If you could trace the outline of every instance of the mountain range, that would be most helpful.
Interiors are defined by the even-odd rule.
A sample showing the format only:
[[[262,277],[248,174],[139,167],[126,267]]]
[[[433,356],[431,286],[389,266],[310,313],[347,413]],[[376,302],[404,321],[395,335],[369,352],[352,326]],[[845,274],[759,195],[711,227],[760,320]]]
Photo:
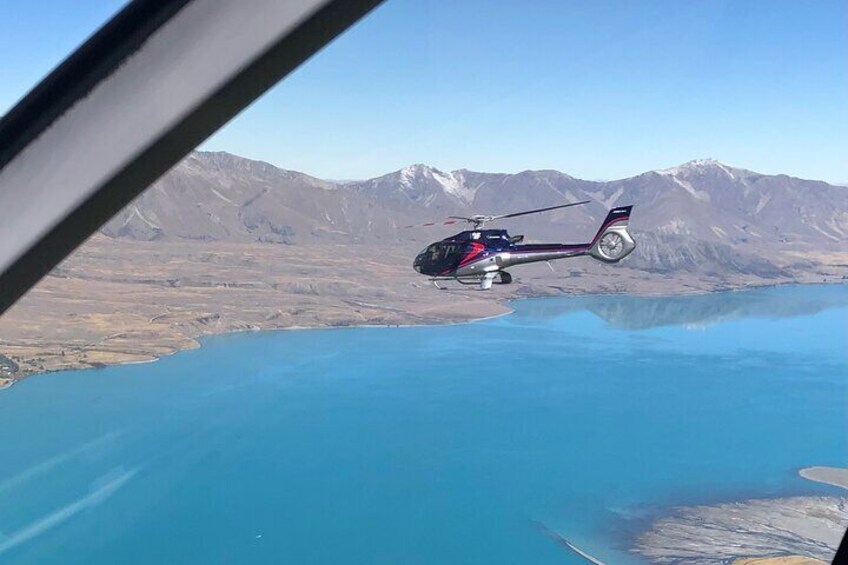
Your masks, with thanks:
[[[512,174],[461,170],[446,172],[419,163],[376,178],[361,181],[333,182],[222,152],[195,152],[174,168],[104,227],[102,232],[113,238],[251,242],[292,245],[339,242],[416,248],[460,230],[455,226],[407,229],[403,226],[441,220],[450,215],[507,213],[588,199],[587,205],[502,222],[513,233],[524,233],[530,241],[580,241],[589,238],[611,206],[635,204],[631,227],[638,244],[636,252],[627,262],[632,267],[661,274],[682,271],[710,273],[745,272],[768,278],[780,275],[786,268],[802,268],[811,261],[843,252],[848,230],[848,188],[784,175],[767,175],[707,159],[691,161],[674,168],[646,172],[630,178],[602,182],[579,179],[554,170],[525,171]]]
[[[705,159],[610,182],[585,181],[554,170],[526,171],[513,174],[441,170],[418,164],[369,180],[333,182],[225,153],[194,152],[123,210],[3,317],[0,386],[34,372],[148,360],[196,345],[199,336],[250,329],[326,326],[421,324],[453,322],[504,314],[507,299],[572,294],[668,295],[790,283],[843,282],[848,279],[848,188],[781,175],[767,175]],[[456,285],[439,292],[410,267],[415,253],[427,244],[466,228],[460,225],[404,228],[454,215],[507,213],[584,200],[588,204],[493,223],[531,241],[574,242],[590,240],[610,207],[634,204],[631,226],[637,249],[619,264],[609,265],[586,259],[523,266],[513,271],[514,283],[486,292]],[[772,315],[775,305],[757,304],[756,295],[748,292],[718,300],[729,309],[718,311],[709,296],[671,301],[631,295],[599,303],[590,295],[580,301],[615,326],[633,327],[632,315],[662,325],[671,319],[696,325],[754,308],[758,315]],[[815,304],[791,304],[784,299],[778,310],[820,308]],[[537,304],[548,316],[558,313],[545,301]],[[564,307],[579,307],[572,299]]]

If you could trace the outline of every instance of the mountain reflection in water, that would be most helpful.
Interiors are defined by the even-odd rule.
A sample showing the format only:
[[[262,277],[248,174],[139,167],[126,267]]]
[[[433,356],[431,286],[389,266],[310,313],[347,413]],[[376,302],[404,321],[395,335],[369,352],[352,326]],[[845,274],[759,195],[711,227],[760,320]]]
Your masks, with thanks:
[[[741,318],[779,318],[809,315],[848,304],[848,285],[830,285],[817,287],[803,286],[789,286],[781,288],[760,288],[750,290],[678,296],[589,295],[575,297],[567,301],[530,300],[522,305],[522,312],[539,319],[551,319],[581,310],[588,310],[615,328],[634,330],[676,325],[701,327]]]

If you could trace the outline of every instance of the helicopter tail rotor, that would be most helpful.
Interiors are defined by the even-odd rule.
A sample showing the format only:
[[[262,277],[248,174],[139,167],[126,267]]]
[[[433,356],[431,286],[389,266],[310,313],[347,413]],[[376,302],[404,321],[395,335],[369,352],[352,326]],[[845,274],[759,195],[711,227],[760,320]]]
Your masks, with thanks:
[[[591,243],[588,253],[593,257],[604,262],[614,263],[619,261],[631,253],[635,248],[635,242],[628,230],[629,218],[633,206],[625,206],[611,209]]]

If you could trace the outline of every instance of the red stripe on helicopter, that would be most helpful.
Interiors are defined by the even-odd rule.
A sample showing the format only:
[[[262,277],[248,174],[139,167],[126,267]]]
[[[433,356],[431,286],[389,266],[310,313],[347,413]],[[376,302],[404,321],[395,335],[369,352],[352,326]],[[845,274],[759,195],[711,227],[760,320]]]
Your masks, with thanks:
[[[472,262],[480,256],[486,249],[485,245],[479,242],[471,242],[471,248],[461,260],[456,268],[460,268]]]
[[[456,267],[441,272],[440,275],[448,275],[460,268],[465,266],[479,258],[484,252],[486,248],[485,245],[479,242],[472,242],[469,250],[462,258]]]

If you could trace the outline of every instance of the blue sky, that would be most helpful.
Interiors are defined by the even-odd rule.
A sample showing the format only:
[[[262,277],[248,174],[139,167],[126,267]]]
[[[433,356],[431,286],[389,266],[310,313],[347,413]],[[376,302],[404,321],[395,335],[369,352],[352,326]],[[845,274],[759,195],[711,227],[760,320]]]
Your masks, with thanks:
[[[705,157],[767,173],[782,173],[843,183],[848,182],[848,4],[842,0],[799,2],[759,1],[628,1],[570,2],[559,0],[389,0],[206,142],[204,149],[224,150],[327,178],[346,179],[372,177],[419,161],[447,170],[459,168],[508,172],[549,167],[588,179],[612,179]],[[42,0],[38,2],[3,0],[0,24],[0,105],[3,112],[123,3],[110,0]]]

